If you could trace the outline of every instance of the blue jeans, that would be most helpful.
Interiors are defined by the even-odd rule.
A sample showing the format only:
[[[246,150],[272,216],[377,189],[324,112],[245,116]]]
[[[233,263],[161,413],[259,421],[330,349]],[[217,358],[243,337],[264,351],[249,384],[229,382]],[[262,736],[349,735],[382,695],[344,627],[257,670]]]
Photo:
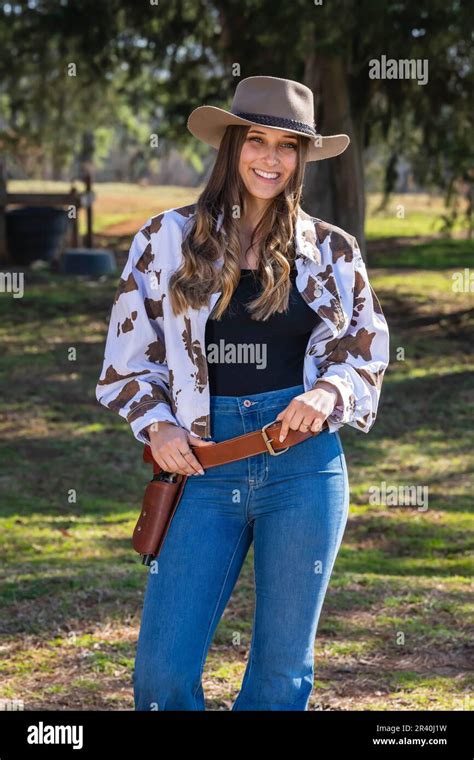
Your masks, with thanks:
[[[338,432],[331,433],[326,429],[276,457],[264,452],[233,463],[208,468],[203,475],[189,477],[157,562],[149,568],[133,678],[135,710],[205,710],[205,702],[201,679],[206,657],[217,626],[237,580],[252,541],[254,545],[255,608],[249,657],[241,688],[232,710],[305,710],[313,687],[314,643],[321,609],[347,521],[349,506],[349,485],[344,454]],[[217,442],[259,429],[286,407],[293,397],[305,391],[303,384],[278,390],[239,397],[210,395],[211,439]]]

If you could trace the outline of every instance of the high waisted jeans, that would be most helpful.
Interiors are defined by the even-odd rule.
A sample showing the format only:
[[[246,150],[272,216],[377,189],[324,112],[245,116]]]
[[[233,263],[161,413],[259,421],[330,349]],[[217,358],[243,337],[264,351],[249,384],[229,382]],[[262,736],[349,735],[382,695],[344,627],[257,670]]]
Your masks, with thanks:
[[[245,674],[233,710],[305,710],[313,687],[314,643],[322,605],[346,524],[349,507],[349,488],[345,458],[338,433],[326,430],[299,443],[277,457],[264,453],[205,470],[205,475],[189,476],[157,562],[149,568],[133,677],[135,710],[205,710],[201,677],[210,645],[253,539],[254,547],[255,607],[251,646]],[[259,429],[286,407],[293,397],[305,391],[303,384],[278,390],[239,397],[210,395],[211,439],[217,442]]]

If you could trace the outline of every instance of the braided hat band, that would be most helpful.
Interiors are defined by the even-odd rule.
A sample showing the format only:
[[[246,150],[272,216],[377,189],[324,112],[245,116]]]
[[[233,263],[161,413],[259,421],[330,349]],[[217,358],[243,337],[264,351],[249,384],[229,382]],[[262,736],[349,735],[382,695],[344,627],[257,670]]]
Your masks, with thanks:
[[[269,126],[280,127],[283,129],[287,128],[304,132],[310,136],[317,137],[317,132],[315,128],[307,124],[290,118],[269,116],[265,114],[259,114],[243,112],[238,112],[236,113],[232,111],[238,117],[260,124]]]

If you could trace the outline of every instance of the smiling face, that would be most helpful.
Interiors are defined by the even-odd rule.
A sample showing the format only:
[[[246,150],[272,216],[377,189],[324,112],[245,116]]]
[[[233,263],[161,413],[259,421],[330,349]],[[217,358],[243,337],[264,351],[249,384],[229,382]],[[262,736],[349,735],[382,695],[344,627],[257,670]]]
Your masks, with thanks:
[[[250,127],[242,147],[239,163],[239,171],[247,191],[252,196],[261,200],[269,200],[276,196],[282,191],[296,168],[298,139],[297,135],[284,131],[260,126]]]

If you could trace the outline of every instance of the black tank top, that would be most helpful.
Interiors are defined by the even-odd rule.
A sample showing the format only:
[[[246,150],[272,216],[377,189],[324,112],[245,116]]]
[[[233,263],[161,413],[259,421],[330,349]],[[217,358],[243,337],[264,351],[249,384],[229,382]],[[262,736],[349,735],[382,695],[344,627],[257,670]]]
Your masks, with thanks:
[[[303,384],[303,366],[306,346],[311,333],[320,318],[302,297],[295,284],[297,270],[293,263],[290,277],[292,286],[287,312],[275,313],[266,321],[252,320],[244,305],[251,301],[259,294],[261,287],[256,271],[249,269],[242,269],[239,283],[226,310],[219,321],[209,318],[206,323],[205,337],[208,366],[210,394],[237,396],[270,391]]]

